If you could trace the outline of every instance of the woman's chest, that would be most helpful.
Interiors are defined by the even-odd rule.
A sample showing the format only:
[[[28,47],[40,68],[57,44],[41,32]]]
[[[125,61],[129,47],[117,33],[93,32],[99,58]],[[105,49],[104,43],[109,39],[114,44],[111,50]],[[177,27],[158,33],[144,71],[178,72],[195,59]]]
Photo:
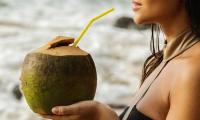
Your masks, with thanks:
[[[168,66],[163,67],[162,64],[156,69],[155,69],[153,73],[150,74],[148,78],[147,77],[144,83],[140,89],[137,94],[143,94],[142,91],[149,86],[150,83],[151,85],[146,93],[143,97],[137,104],[137,109],[146,115],[149,116],[154,119],[159,120],[165,120],[167,114],[169,110],[170,104],[169,96],[170,94],[170,90],[176,78],[176,74],[175,71],[176,71],[173,66],[175,65],[170,63],[166,65]]]

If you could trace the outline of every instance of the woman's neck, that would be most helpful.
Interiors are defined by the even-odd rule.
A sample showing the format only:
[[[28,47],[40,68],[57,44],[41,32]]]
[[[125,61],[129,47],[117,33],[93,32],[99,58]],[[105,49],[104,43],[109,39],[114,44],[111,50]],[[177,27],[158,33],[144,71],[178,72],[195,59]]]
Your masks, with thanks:
[[[161,27],[161,28],[164,33],[166,37],[167,42],[169,42],[180,33],[189,27],[190,27],[190,23],[188,18],[189,18],[187,14],[186,10],[181,10],[178,15],[173,18],[170,18],[170,20],[163,20],[163,21],[159,23]]]

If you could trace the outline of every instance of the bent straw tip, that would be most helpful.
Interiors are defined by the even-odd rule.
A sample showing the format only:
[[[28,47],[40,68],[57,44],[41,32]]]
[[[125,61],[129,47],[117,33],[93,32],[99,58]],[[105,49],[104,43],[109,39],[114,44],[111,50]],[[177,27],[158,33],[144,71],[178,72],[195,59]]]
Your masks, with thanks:
[[[107,11],[102,13],[95,17],[91,19],[84,29],[82,31],[78,38],[76,39],[73,45],[74,47],[77,46],[78,43],[83,36],[87,30],[91,25],[93,22],[102,17],[115,10],[115,8],[111,8],[107,10]]]

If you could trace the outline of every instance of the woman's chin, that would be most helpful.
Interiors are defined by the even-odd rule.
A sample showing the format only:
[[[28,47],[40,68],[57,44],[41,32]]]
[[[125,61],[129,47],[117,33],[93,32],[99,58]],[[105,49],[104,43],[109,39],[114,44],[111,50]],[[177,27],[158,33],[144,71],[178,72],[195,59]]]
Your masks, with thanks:
[[[136,17],[136,15],[133,19],[135,24],[138,25],[145,24],[149,23],[147,24],[152,23],[152,21],[146,20],[139,17]]]
[[[133,18],[135,24],[138,25],[143,24],[143,21],[142,17],[136,14]]]
[[[135,15],[133,18],[134,23],[137,25],[145,24],[150,23],[151,23],[153,22],[149,19],[139,16],[140,15]]]
[[[134,17],[134,22],[136,25],[140,25],[144,23],[144,22],[139,19],[135,19]]]

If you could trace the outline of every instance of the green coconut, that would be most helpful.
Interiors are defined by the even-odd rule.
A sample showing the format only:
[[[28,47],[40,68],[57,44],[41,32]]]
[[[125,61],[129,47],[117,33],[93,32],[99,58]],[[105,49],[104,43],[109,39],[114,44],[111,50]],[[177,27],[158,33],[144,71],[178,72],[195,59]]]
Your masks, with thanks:
[[[21,79],[21,88],[27,102],[29,106],[35,113],[44,114],[52,114],[51,110],[54,106],[58,106],[69,105],[81,101],[88,100],[92,100],[95,96],[97,81],[97,77],[95,65],[93,60],[90,54],[82,50],[78,47],[74,47],[71,45],[74,41],[74,39],[70,37],[65,37],[59,36],[52,41],[42,47],[31,52],[27,54],[24,61],[20,81]]]

